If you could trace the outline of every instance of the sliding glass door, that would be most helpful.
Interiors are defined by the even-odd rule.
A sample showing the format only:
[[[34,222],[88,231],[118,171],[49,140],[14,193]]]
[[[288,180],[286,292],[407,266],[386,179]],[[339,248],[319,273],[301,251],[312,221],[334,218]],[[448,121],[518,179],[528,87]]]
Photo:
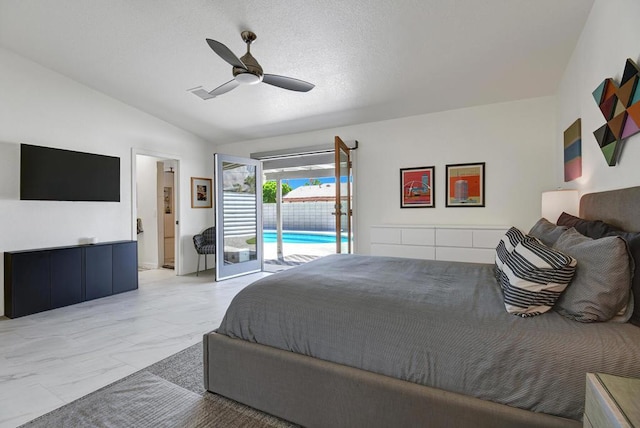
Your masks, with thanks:
[[[260,161],[255,160],[219,154],[215,154],[215,185],[216,263],[216,281],[262,270],[262,174]]]

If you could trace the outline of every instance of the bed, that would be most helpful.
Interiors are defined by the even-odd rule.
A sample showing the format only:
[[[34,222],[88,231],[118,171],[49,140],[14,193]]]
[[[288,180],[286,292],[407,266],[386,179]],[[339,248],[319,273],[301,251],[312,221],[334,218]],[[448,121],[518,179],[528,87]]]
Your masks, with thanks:
[[[412,260],[351,255],[336,255],[267,277],[246,288],[236,296],[219,329],[204,336],[205,389],[301,425],[327,427],[382,426],[506,426],[544,427],[581,426],[586,373],[595,371],[640,378],[640,327],[626,323],[579,323],[552,311],[536,317],[520,318],[506,313],[491,265]],[[602,220],[627,230],[640,230],[640,187],[585,195],[581,200],[581,218]]]

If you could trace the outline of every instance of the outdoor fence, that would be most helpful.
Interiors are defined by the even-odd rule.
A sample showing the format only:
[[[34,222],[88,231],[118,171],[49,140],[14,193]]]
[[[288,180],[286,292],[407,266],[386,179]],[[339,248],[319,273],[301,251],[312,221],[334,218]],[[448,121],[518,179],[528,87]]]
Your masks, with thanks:
[[[314,202],[286,202],[281,205],[282,210],[283,230],[325,231],[335,231],[335,216],[331,214],[334,212],[334,202],[328,201],[318,201]],[[276,203],[263,204],[263,228],[267,230],[276,230]]]

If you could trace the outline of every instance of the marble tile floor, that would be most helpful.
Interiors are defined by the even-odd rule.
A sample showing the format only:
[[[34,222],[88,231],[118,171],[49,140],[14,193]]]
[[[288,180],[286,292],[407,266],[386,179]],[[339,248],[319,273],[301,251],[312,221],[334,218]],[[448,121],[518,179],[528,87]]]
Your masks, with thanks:
[[[200,272],[200,275],[176,276],[174,271],[159,269],[139,272],[139,286],[138,290],[16,319],[0,318],[0,428],[15,427],[135,372],[202,340],[202,335],[218,326],[232,298],[245,286],[268,274],[257,273],[216,283],[213,278],[213,271]]]

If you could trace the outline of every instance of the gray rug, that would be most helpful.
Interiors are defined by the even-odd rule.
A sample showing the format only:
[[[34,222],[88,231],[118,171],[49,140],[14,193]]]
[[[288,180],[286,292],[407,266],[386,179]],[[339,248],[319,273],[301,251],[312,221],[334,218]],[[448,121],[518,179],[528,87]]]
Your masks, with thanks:
[[[203,384],[203,356],[201,342],[140,371],[27,423],[22,427],[216,427],[295,427],[287,422],[218,395],[205,391]]]

